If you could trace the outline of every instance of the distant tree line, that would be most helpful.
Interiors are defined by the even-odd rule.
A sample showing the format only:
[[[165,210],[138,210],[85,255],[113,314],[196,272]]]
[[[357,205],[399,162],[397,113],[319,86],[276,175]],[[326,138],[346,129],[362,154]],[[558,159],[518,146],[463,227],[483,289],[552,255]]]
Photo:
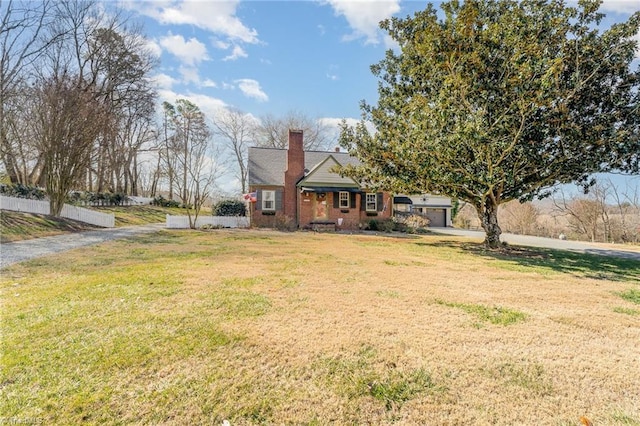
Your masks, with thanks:
[[[498,214],[499,220],[505,232],[523,235],[529,235],[558,238],[562,235],[569,239],[596,242],[621,243],[640,243],[640,187],[631,185],[622,188],[610,179],[605,179],[601,182],[597,182],[587,194],[582,193],[567,195],[564,190],[558,190],[548,202],[536,204],[529,202],[522,203],[516,200],[501,205]],[[470,205],[465,205],[453,221],[456,226],[464,228],[480,228],[480,222]]]

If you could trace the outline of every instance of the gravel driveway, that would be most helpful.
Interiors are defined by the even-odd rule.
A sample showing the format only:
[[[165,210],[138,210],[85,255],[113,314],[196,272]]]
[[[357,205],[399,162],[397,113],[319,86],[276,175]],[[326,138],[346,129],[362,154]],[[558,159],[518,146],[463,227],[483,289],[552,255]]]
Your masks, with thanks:
[[[16,263],[44,256],[55,253],[135,235],[155,232],[164,228],[166,224],[153,224],[149,225],[115,228],[67,234],[2,244],[0,248],[0,269]],[[613,248],[609,245],[603,245],[580,242],[503,233],[501,239],[509,244],[567,250],[572,251],[640,260],[640,251],[633,251],[620,248]],[[470,237],[476,239],[484,239],[484,232],[449,228],[429,228],[435,233]]]
[[[521,235],[503,233],[500,240],[509,243],[507,244],[565,250],[593,254],[612,256],[640,260],[640,251],[634,251],[623,247],[617,248],[610,244],[606,244],[590,243]],[[475,231],[452,228],[436,228],[428,228],[435,233],[469,237],[483,240],[485,236],[484,231]]]
[[[55,253],[104,242],[117,239],[124,238],[135,235],[155,232],[165,227],[164,223],[156,224],[105,229],[60,235],[29,240],[0,244],[0,269],[16,263],[44,256]]]

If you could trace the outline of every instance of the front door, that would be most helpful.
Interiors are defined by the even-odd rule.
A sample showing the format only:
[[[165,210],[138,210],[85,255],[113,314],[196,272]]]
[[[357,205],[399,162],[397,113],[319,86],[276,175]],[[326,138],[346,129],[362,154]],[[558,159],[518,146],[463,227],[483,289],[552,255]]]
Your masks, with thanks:
[[[314,220],[323,221],[328,219],[327,197],[325,193],[317,193],[314,199],[314,203],[313,207],[314,213]]]

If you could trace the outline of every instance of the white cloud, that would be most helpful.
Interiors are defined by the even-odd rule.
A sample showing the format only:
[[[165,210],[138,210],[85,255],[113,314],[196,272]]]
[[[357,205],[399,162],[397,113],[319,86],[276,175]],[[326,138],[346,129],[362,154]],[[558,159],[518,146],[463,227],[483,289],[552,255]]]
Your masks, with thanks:
[[[400,11],[399,0],[372,1],[342,0],[327,0],[334,10],[335,14],[344,16],[352,29],[353,33],[343,38],[348,41],[358,39],[364,37],[366,44],[379,44],[379,22],[387,18]]]
[[[600,11],[608,12],[627,13],[632,14],[639,10],[640,8],[638,5],[637,0],[604,0],[600,7]]]
[[[210,79],[206,79],[200,84],[204,87],[207,87],[214,88],[218,87],[217,83],[214,81]]]
[[[340,131],[340,126],[343,120],[343,118],[338,118],[326,117],[318,119],[320,123],[328,127],[331,138],[337,141],[339,139]],[[355,126],[362,120],[354,118],[344,118],[346,120],[346,124],[350,126]],[[376,131],[372,123],[368,121],[365,124],[369,132],[373,134]]]
[[[177,81],[172,77],[168,75],[163,73],[160,73],[152,77],[152,81],[154,81],[157,87],[161,89],[171,89],[171,88]]]
[[[268,101],[268,97],[266,93],[262,90],[258,81],[251,79],[239,79],[234,81],[234,82],[238,84],[239,89],[243,92],[244,95],[250,98],[253,98],[261,102]]]
[[[393,39],[390,35],[385,33],[383,36],[383,43],[386,50],[391,49],[396,51],[400,51],[400,46],[397,41]]]
[[[231,46],[231,44],[223,41],[221,40],[213,40],[213,44],[216,48],[225,50],[230,48]]]
[[[182,82],[187,84],[192,83],[196,85],[200,85],[200,78],[199,73],[197,68],[189,66],[179,66],[178,71],[182,77]]]
[[[217,115],[223,109],[227,108],[227,104],[222,100],[201,94],[189,93],[178,93],[171,90],[159,90],[158,93],[160,105],[164,100],[174,105],[177,99],[186,99],[197,105],[207,118],[211,118]]]
[[[160,39],[160,45],[169,52],[177,57],[187,65],[194,65],[204,60],[208,60],[207,50],[205,45],[195,38],[191,38],[187,42],[182,35],[173,35],[170,31],[168,35]]]
[[[170,1],[160,1],[129,2],[126,6],[133,8],[163,24],[170,25],[192,25],[233,40],[237,40],[246,43],[259,43],[257,30],[246,27],[236,15],[236,9],[241,0],[217,1],[178,0]]]
[[[233,47],[231,54],[222,59],[224,60],[222,61],[236,60],[240,58],[245,58],[248,56],[247,54],[242,47],[241,47],[237,45]]]
[[[209,78],[202,79],[199,74],[199,70],[195,67],[183,66],[178,67],[178,71],[182,77],[182,83],[189,84],[193,84],[198,87],[211,88],[217,88],[218,84],[214,81]]]
[[[162,53],[162,49],[160,45],[155,41],[150,39],[147,39],[145,43],[146,49],[156,58],[160,58],[160,57]]]

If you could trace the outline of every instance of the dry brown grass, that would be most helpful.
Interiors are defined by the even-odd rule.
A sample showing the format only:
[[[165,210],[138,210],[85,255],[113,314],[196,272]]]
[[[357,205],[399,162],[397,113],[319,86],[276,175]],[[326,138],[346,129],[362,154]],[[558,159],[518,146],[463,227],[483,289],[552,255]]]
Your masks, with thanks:
[[[522,252],[512,258],[483,252],[479,246],[454,237],[426,236],[412,238],[232,230],[168,232],[124,242],[115,242],[63,256],[72,268],[62,267],[55,258],[12,267],[2,278],[6,344],[21,342],[22,351],[13,348],[3,366],[3,393],[16,398],[4,415],[43,419],[47,423],[69,424],[81,420],[89,423],[218,424],[228,418],[232,424],[289,424],[578,425],[582,415],[597,425],[640,424],[640,316],[613,311],[620,306],[633,313],[638,307],[616,293],[639,288],[640,266],[629,262],[577,256],[565,258],[555,252]],[[88,360],[72,369],[54,356],[37,361],[26,341],[39,339],[38,346],[82,338],[89,353],[108,348],[112,356],[98,362],[85,353]],[[504,308],[523,313],[527,319],[508,325],[495,325],[454,305]],[[65,315],[34,321],[37,309],[64,311]],[[43,340],[43,328],[55,323],[56,333]],[[115,346],[114,334],[125,340],[127,349]],[[132,278],[110,278],[119,271]],[[56,378],[46,382],[43,372]]]

